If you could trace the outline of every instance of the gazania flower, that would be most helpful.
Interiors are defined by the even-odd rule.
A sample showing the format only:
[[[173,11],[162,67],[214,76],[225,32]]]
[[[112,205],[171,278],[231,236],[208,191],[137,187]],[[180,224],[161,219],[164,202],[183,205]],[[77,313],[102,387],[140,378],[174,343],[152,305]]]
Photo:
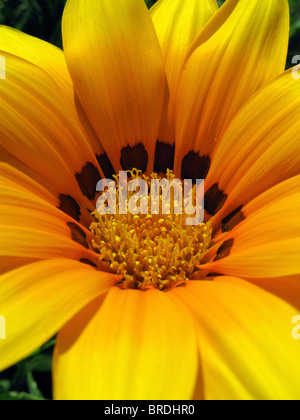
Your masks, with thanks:
[[[0,313],[6,318],[7,339],[0,341],[0,370],[20,361],[58,332],[53,365],[55,399],[294,399],[300,398],[299,342],[292,338],[292,319],[300,310],[299,253],[300,82],[291,70],[284,72],[288,41],[289,13],[287,0],[228,0],[219,11],[215,0],[160,0],[149,12],[142,0],[68,0],[63,19],[64,52],[46,43],[5,27],[0,30],[0,50],[6,61],[6,80],[0,80],[1,180],[1,280]],[[107,215],[107,224],[93,216],[96,204],[96,185],[100,178],[110,178],[121,170],[135,169],[146,175],[174,172],[176,177],[184,179],[205,179],[205,226],[186,229],[172,219],[155,221],[138,216],[132,221]],[[174,255],[171,266],[166,241],[166,237]]]

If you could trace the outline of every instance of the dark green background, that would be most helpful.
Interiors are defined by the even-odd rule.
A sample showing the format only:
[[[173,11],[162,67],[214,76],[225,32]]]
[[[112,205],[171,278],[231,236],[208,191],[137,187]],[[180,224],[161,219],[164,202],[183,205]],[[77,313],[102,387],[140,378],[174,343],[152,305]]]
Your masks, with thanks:
[[[21,30],[27,33],[41,38],[61,47],[61,35],[60,31],[61,17],[66,0],[0,0],[0,24],[4,24]],[[54,339],[36,352],[30,357],[0,375],[0,400],[31,400],[48,399],[52,397],[51,392],[51,363]],[[300,55],[300,0],[289,0],[291,12],[291,22],[290,45],[287,67],[291,67],[291,58],[295,55]],[[157,0],[145,0],[148,6],[152,6]],[[221,5],[224,1],[218,0]]]

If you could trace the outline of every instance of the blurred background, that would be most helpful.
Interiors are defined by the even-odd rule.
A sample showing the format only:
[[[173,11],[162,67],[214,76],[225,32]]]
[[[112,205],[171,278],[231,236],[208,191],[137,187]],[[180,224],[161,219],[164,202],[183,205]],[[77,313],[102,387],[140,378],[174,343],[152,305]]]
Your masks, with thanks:
[[[60,47],[62,46],[61,33],[61,17],[66,0],[0,0],[0,24],[11,26],[32,35],[45,40]],[[51,383],[51,364],[53,348],[55,340],[52,340],[28,358],[17,365],[0,374],[0,400],[40,400],[52,398]],[[294,55],[300,55],[300,0],[289,0],[291,15],[290,45],[287,63],[287,68],[292,67],[291,60]],[[157,0],[145,0],[148,7],[152,6]],[[225,0],[218,0],[220,6]]]

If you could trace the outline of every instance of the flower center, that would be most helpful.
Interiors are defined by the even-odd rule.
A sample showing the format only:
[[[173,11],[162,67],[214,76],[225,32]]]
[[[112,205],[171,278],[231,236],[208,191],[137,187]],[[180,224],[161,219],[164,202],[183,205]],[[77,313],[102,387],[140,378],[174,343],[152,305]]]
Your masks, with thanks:
[[[99,259],[109,264],[112,269],[124,278],[118,286],[125,288],[144,289],[152,287],[162,290],[167,290],[179,284],[189,280],[189,277],[200,263],[210,244],[211,236],[211,228],[209,223],[203,223],[196,225],[188,225],[187,220],[190,216],[183,211],[178,215],[178,200],[172,188],[169,197],[170,205],[163,208],[163,202],[166,198],[161,188],[157,196],[158,207],[153,212],[153,197],[151,206],[151,194],[150,187],[152,179],[162,181],[155,173],[148,178],[139,171],[134,170],[129,173],[132,180],[142,179],[147,182],[148,187],[146,196],[139,195],[134,201],[139,204],[140,210],[147,201],[147,214],[134,214],[128,210],[125,214],[120,214],[121,199],[117,197],[116,214],[103,213],[96,210],[93,214],[95,220],[90,227],[96,239],[93,244],[99,253]],[[172,171],[168,171],[165,179],[170,181],[175,178]],[[117,193],[121,190],[119,176],[116,176]],[[126,204],[134,197],[132,190],[127,197]]]

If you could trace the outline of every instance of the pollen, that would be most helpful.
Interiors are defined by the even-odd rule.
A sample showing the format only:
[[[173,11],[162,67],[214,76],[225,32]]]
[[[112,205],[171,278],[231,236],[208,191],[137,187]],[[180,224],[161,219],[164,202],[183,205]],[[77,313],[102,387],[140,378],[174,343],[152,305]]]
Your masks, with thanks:
[[[150,188],[152,178],[161,180],[155,172],[149,177],[143,175],[140,171],[134,170],[129,173],[130,179],[144,179],[149,187],[147,197],[140,197],[140,207],[147,198],[148,214],[133,214],[129,211],[124,214],[119,214],[120,202],[117,198],[116,214],[100,213],[96,210],[93,214],[94,221],[89,228],[95,237],[93,245],[98,254],[100,260],[107,263],[118,275],[122,275],[123,279],[118,285],[122,288],[128,288],[144,290],[152,287],[165,291],[177,286],[189,280],[190,275],[194,273],[197,265],[199,265],[210,244],[212,230],[210,224],[201,223],[197,225],[189,225],[187,221],[188,215],[183,211],[178,215],[178,201],[173,190],[170,195],[170,204],[167,211],[162,211],[163,195],[161,191],[157,196],[160,210],[154,214],[150,212],[151,193]],[[175,177],[173,171],[168,171],[165,179],[172,181]],[[119,176],[115,176],[117,191],[120,190]],[[134,194],[130,192],[128,199]]]

